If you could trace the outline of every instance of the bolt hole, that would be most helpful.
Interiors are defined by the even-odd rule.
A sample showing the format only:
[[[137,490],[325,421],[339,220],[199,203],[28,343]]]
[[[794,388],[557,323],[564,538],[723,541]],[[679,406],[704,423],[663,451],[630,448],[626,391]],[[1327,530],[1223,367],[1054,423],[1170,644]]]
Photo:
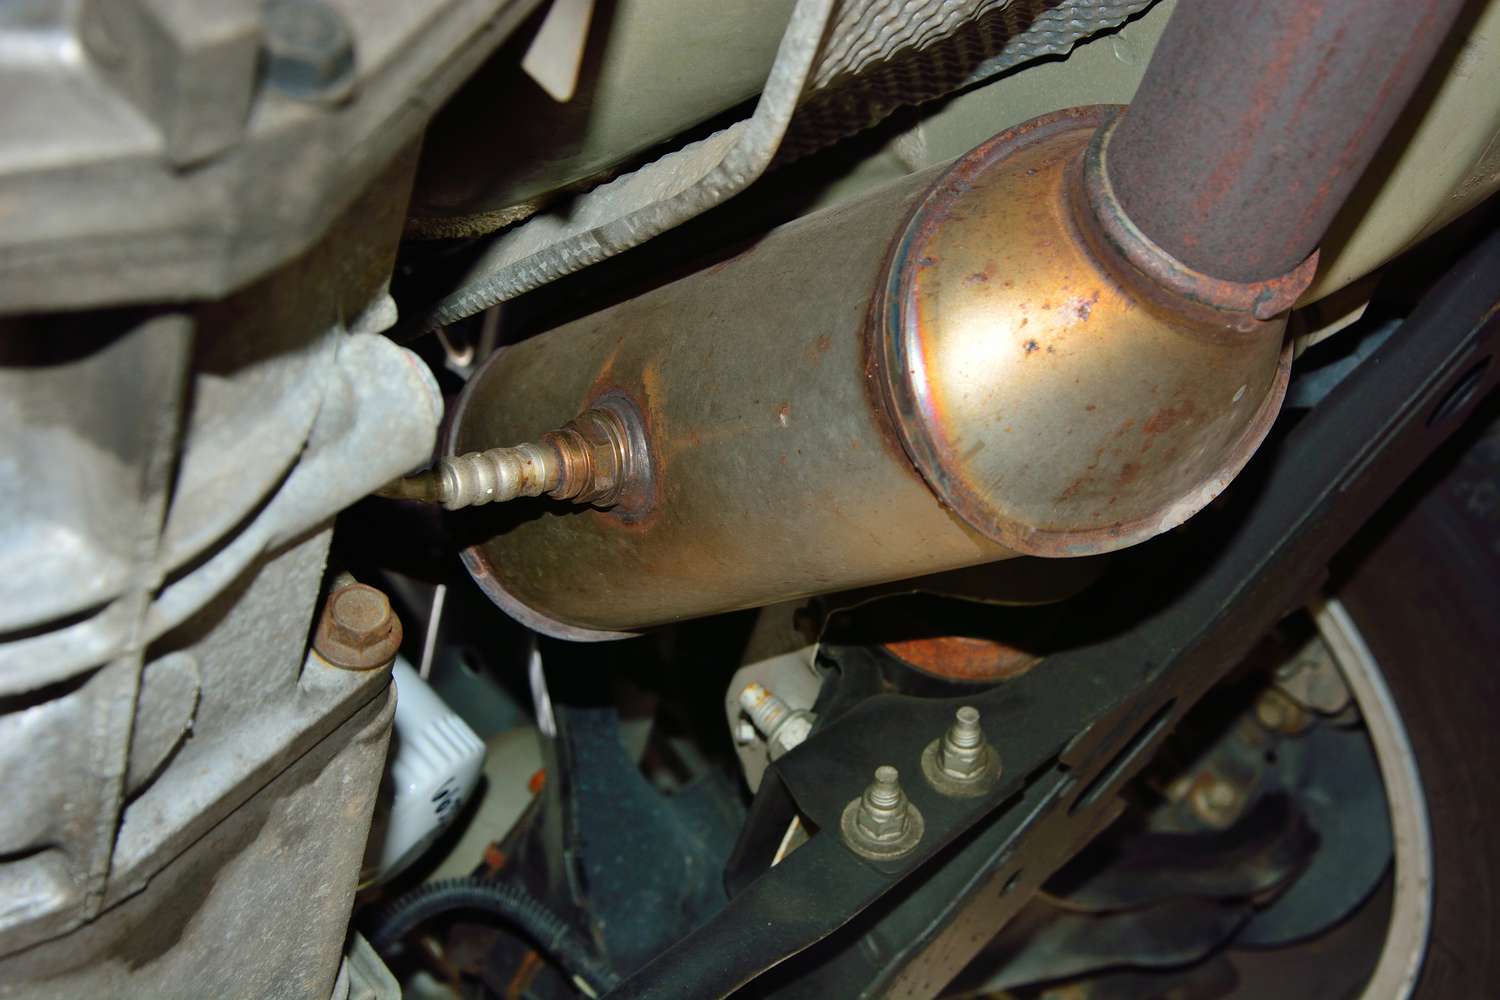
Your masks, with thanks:
[[[1491,359],[1487,357],[1477,362],[1461,376],[1434,409],[1426,421],[1426,426],[1432,427],[1451,418],[1469,403],[1480,385]]]

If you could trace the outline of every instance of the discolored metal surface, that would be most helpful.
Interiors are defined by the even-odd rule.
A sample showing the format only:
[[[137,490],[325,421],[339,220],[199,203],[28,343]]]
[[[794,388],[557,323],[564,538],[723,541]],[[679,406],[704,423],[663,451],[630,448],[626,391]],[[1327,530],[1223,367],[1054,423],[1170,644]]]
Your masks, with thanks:
[[[448,450],[461,453],[526,440],[567,421],[607,393],[623,393],[636,404],[648,439],[655,496],[641,518],[529,499],[458,513],[454,523],[472,545],[465,563],[492,600],[534,629],[575,639],[600,639],[674,620],[884,582],[1005,558],[1012,553],[967,527],[938,503],[890,431],[867,372],[867,319],[896,232],[936,173],[929,170],[856,204],[809,217],[773,231],[740,256],[501,351],[469,384],[454,419]]]
[[[1232,281],[1198,271],[1167,252],[1140,229],[1124,210],[1109,175],[1110,140],[1121,124],[1120,115],[1096,131],[1085,152],[1075,188],[1079,205],[1088,205],[1086,228],[1140,274],[1173,295],[1222,313],[1248,331],[1254,329],[1253,319],[1269,320],[1289,310],[1310,285],[1319,266],[1320,253],[1316,250],[1287,272],[1254,281]]]
[[[1025,673],[1041,661],[1042,657],[1036,653],[1009,645],[996,639],[975,636],[947,635],[898,640],[884,643],[883,648],[903,662],[925,673],[953,681],[982,683],[1011,679]]]
[[[569,509],[527,500],[465,515],[466,565],[493,600],[531,627],[569,638],[599,638],[696,616],[874,585],[1025,554],[1074,557],[1124,547],[1180,523],[1218,494],[1261,441],[1284,393],[1289,355],[1281,346],[1284,321],[1216,310],[1161,288],[1127,262],[1091,222],[1080,179],[1084,149],[1114,109],[1097,107],[1055,112],[1002,134],[946,171],[916,173],[854,204],[807,217],[774,231],[737,257],[502,351],[468,384],[448,444],[457,453],[530,439],[611,395],[627,397],[639,413],[653,476],[644,514]]]
[[[1199,0],[1175,10],[1115,139],[1111,176],[1125,211],[1152,240],[1193,268],[1219,278],[1249,283],[1287,273],[1311,254],[1416,87],[1462,5],[1462,0],[1261,0]]]
[[[1285,317],[1269,321],[1220,313],[1159,288],[1112,251],[1092,226],[1080,183],[1081,157],[1096,128],[1107,122],[1114,109],[1095,107],[1055,112],[1002,134],[959,160],[923,201],[895,253],[881,329],[883,384],[905,448],[944,502],[976,529],[1015,552],[1043,556],[1087,555],[1130,545],[1179,524],[1219,493],[1257,447],[1280,405],[1290,360],[1281,343]]]
[[[314,633],[313,650],[329,664],[349,670],[370,670],[390,664],[400,647],[403,637],[403,628],[386,595],[375,587],[355,583],[333,591],[326,600]]]

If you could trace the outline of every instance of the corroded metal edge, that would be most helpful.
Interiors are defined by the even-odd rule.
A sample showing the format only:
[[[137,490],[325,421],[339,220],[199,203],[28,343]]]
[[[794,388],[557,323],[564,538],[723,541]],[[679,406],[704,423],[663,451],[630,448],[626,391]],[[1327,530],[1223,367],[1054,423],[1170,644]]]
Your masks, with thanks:
[[[637,637],[639,633],[596,630],[570,625],[543,614],[522,603],[504,587],[478,545],[466,547],[460,554],[461,560],[477,585],[505,614],[529,629],[550,637],[576,642],[603,642]]]
[[[1223,461],[1196,487],[1141,518],[1096,527],[1066,530],[1041,529],[989,508],[996,506],[960,477],[950,474],[924,417],[923,401],[929,387],[919,385],[921,360],[910,366],[909,324],[913,319],[913,251],[956,212],[956,200],[972,190],[975,180],[1020,150],[1075,130],[1102,129],[1117,118],[1119,106],[1097,105],[1062,109],[1039,117],[1001,133],[959,159],[935,184],[917,207],[893,249],[871,338],[876,341],[871,353],[878,361],[881,402],[906,452],[939,500],[975,530],[1020,554],[1044,557],[1075,557],[1112,551],[1131,546],[1179,525],[1218,496],[1251,458],[1277,416],[1290,377],[1291,345],[1283,345],[1273,381],[1237,440],[1225,450]],[[1215,317],[1223,328],[1245,331],[1265,325],[1250,311],[1237,315],[1140,279],[1140,294],[1157,306],[1174,300],[1187,319],[1201,322],[1204,312]],[[1302,278],[1288,302],[1300,293],[1316,267],[1316,254],[1288,277],[1289,285]],[[1266,296],[1264,286],[1256,285],[1249,306],[1279,301],[1279,295]],[[1099,260],[1099,269],[1118,273],[1122,260]],[[1094,234],[1076,233],[1073,237],[1089,244]]]
[[[1311,283],[1317,271],[1319,256],[1317,249],[1286,274],[1260,281],[1241,282],[1217,278],[1193,269],[1154,242],[1138,228],[1122,208],[1107,172],[1108,143],[1121,118],[1118,114],[1097,130],[1084,153],[1082,165],[1082,187],[1092,224],[1114,250],[1147,279],[1188,300],[1226,313],[1245,313],[1259,320],[1268,320],[1291,308]]]

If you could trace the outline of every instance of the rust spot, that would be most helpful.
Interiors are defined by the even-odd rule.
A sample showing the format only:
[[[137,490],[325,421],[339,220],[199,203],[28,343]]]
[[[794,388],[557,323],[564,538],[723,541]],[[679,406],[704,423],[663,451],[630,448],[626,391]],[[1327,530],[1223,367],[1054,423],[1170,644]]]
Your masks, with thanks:
[[[1093,412],[1098,408],[1093,404],[1087,404],[1085,408],[1087,412]]]
[[[971,273],[964,278],[964,285],[987,284],[995,275],[997,268],[995,260],[988,260],[982,270]],[[1008,287],[1012,282],[1005,282]]]
[[[956,635],[925,637],[884,643],[884,648],[903,662],[926,673],[951,680],[965,682],[986,682],[1011,679],[1022,675],[1042,660],[1039,655],[994,639]]]
[[[1135,463],[1126,463],[1121,469],[1119,476],[1119,480],[1121,484],[1128,484],[1134,481],[1137,477],[1140,471],[1139,465]]]
[[[1160,410],[1149,418],[1143,426],[1143,432],[1149,434],[1158,434],[1168,431],[1180,423],[1191,420],[1196,413],[1195,407],[1191,400],[1184,400],[1181,404],[1175,407],[1167,407]]]
[[[1135,421],[1132,417],[1124,420],[1115,433],[1114,437],[1121,437],[1128,433],[1135,425]]]
[[[1023,317],[1017,328],[1024,328],[1029,322],[1029,318]]]
[[[1071,500],[1082,488],[1088,479],[1087,474],[1083,474],[1074,480],[1059,494],[1054,498],[1054,502],[1059,503]]]
[[[1030,354],[1038,350],[1040,346],[1035,339],[1029,339],[1024,342],[1023,347],[1026,353]]]
[[[633,385],[615,379],[611,370],[607,369],[599,374],[588,388],[586,397],[580,404],[579,411],[590,408],[607,396],[621,397],[633,405],[644,421],[650,472],[649,481],[641,488],[628,492],[617,505],[607,512],[607,516],[619,523],[644,530],[655,523],[660,512],[664,481],[673,447],[671,429],[663,425],[660,405],[663,397],[658,370],[653,364],[647,364],[642,370],[637,384]]]
[[[540,953],[533,949],[528,951],[518,964],[515,973],[505,987],[504,994],[505,1000],[513,1000],[530,994],[533,982],[546,964]],[[486,863],[489,861],[487,848]]]
[[[1100,297],[1100,291],[1095,290],[1090,298],[1076,300],[1074,310],[1080,320],[1087,322],[1090,316],[1093,305],[1097,303]]]
[[[931,267],[935,266],[939,263],[938,258],[931,256],[922,256],[917,262],[920,267]]]
[[[817,338],[808,348],[805,355],[809,363],[814,364],[819,363],[824,355],[830,350],[832,345],[831,338],[826,334]]]

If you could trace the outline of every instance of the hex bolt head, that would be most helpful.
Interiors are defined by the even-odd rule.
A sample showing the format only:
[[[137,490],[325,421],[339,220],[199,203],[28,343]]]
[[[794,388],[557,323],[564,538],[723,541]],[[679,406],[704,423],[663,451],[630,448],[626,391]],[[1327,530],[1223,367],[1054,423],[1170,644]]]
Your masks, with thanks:
[[[384,593],[371,586],[356,583],[335,590],[327,599],[314,636],[314,651],[331,665],[352,670],[368,670],[390,664],[399,649],[403,634],[401,624]]]
[[[810,734],[815,718],[811,713],[804,711],[797,711],[784,721],[768,739],[768,753],[771,759],[775,760],[804,742]]]
[[[1188,805],[1194,815],[1207,826],[1219,829],[1228,828],[1238,816],[1242,802],[1242,794],[1228,778],[1211,772],[1205,772],[1194,779],[1188,799]]]
[[[983,733],[979,726],[979,712],[972,707],[966,706],[957,710],[955,721],[945,734],[938,748],[939,761],[944,774],[959,780],[967,780],[978,774],[986,765]]]
[[[755,729],[765,737],[769,757],[774,760],[804,742],[810,733],[815,717],[805,710],[792,710],[786,702],[758,682],[749,682],[739,694],[738,701]]]
[[[909,824],[904,793],[899,784],[899,774],[893,766],[885,765],[876,769],[874,781],[865,790],[855,820],[861,830],[870,840],[884,843],[899,840],[906,832]]]
[[[353,35],[341,14],[322,0],[268,0],[264,9],[263,37],[266,77],[269,84],[289,96],[303,100],[336,101],[348,96],[354,82],[355,56]]]
[[[1306,712],[1291,698],[1278,689],[1268,688],[1258,698],[1254,707],[1255,717],[1262,727],[1269,731],[1289,735],[1295,735],[1305,729],[1308,721]]]
[[[940,739],[935,740],[923,751],[922,764],[924,776],[933,788],[945,795],[956,797],[970,797],[985,794],[999,777],[1001,769],[998,753],[985,739],[977,709],[965,705],[957,710],[954,721]]]
[[[875,860],[888,860],[901,857],[911,852],[919,843],[926,826],[921,813],[907,798],[899,782],[899,773],[895,767],[883,765],[876,769],[873,780],[860,796],[847,804],[841,817],[841,833],[846,846],[861,856]]]

